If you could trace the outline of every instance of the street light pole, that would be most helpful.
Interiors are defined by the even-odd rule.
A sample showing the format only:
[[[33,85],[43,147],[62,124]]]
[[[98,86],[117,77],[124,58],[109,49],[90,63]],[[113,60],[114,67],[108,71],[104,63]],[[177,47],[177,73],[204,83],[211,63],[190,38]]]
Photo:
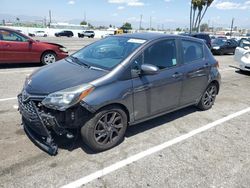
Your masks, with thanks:
[[[141,13],[140,18],[139,31],[141,30],[142,18],[143,15]]]
[[[231,26],[230,37],[231,39],[232,35],[233,28],[234,22],[234,18],[232,18]]]

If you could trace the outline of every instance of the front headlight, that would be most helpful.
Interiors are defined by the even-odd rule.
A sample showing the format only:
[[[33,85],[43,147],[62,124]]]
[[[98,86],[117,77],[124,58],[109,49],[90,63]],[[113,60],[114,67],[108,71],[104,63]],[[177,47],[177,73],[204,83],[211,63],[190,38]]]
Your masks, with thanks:
[[[220,49],[220,46],[214,46],[213,49],[218,50]]]
[[[63,52],[67,53],[69,51],[64,47],[60,47],[59,49]]]
[[[63,111],[72,106],[76,104],[92,92],[94,88],[92,85],[88,84],[83,84],[85,85],[82,85],[66,89],[53,93],[49,94],[42,102],[42,104],[48,108],[51,108],[57,110]]]

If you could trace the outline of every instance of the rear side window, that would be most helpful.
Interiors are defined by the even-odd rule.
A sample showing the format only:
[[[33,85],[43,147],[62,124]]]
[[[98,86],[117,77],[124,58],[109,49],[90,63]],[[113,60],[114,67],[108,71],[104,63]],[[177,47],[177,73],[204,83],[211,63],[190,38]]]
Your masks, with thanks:
[[[158,69],[163,69],[171,67],[177,65],[176,50],[175,40],[165,40],[156,43],[151,46],[144,51],[144,64],[152,64],[158,67],[160,68]]]
[[[188,63],[202,59],[203,59],[204,55],[203,50],[203,45],[201,43],[192,41],[184,40],[182,40],[183,53],[184,57],[184,63]]]

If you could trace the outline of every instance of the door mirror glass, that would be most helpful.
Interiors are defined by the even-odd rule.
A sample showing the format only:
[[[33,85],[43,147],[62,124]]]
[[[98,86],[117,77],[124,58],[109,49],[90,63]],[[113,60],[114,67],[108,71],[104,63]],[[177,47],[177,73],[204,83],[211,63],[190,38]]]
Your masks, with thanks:
[[[28,43],[32,44],[33,42],[33,40],[31,39],[26,40],[28,41]]]
[[[144,75],[153,75],[158,73],[159,72],[159,68],[157,66],[150,64],[145,64],[141,65],[141,73]]]

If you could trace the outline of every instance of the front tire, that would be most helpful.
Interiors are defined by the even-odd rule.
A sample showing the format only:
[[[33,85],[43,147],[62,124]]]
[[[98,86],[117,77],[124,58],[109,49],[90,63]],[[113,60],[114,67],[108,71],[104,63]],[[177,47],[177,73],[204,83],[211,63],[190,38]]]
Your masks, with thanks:
[[[47,65],[55,62],[56,60],[56,54],[53,52],[46,52],[42,55],[41,59],[41,63],[44,65]]]
[[[216,97],[216,96],[218,93],[218,88],[216,84],[215,83],[211,83],[207,88],[203,94],[197,106],[199,109],[204,111],[210,109],[213,105],[215,101]]]
[[[83,140],[93,151],[98,152],[104,151],[109,149],[117,145],[123,140],[127,126],[127,116],[125,112],[118,106],[110,106],[105,108],[93,115],[93,117],[86,122],[81,129],[81,135]]]

